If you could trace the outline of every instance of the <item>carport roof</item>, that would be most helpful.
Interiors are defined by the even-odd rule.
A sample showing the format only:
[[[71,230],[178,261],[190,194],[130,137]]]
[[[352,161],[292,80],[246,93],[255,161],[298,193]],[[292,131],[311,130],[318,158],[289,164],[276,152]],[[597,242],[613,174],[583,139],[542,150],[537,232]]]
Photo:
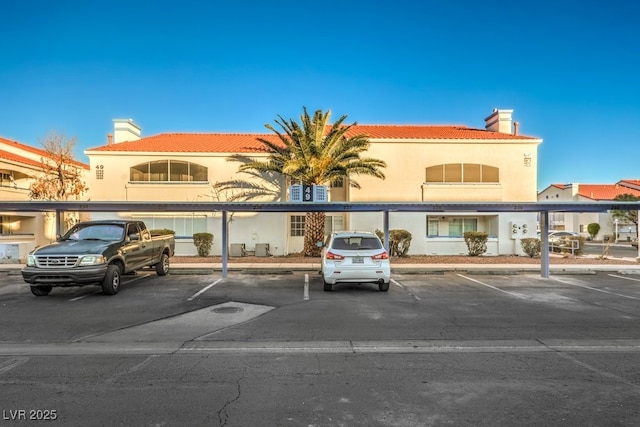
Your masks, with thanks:
[[[128,212],[216,212],[337,212],[432,212],[603,212],[611,210],[640,210],[640,201],[614,202],[528,202],[524,203],[508,202],[444,203],[422,202],[394,202],[380,203],[358,202],[301,203],[291,202],[131,202],[61,201],[34,201],[26,202],[5,201],[2,206],[2,211],[57,211]]]

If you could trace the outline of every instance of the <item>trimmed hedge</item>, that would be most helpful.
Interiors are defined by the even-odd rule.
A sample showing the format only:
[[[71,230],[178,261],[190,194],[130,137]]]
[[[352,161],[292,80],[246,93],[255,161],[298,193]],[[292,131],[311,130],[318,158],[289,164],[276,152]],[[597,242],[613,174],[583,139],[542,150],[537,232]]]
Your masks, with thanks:
[[[406,257],[409,250],[412,237],[411,233],[406,230],[398,229],[389,230],[389,246],[390,256]],[[381,230],[377,229],[375,232],[378,237],[384,242],[384,234]]]
[[[199,256],[207,256],[210,254],[213,240],[214,237],[212,233],[203,232],[201,233],[197,233],[193,234],[193,242],[196,247]]]
[[[488,234],[484,232],[468,231],[463,234],[464,239],[468,249],[468,256],[477,256],[481,255],[485,253],[487,249]]]

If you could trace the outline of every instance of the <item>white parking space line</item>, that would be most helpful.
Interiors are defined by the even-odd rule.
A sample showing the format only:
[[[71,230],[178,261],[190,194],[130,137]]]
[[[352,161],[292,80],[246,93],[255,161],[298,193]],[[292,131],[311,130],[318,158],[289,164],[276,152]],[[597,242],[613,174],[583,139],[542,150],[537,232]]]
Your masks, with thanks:
[[[155,354],[149,356],[142,362],[128,369],[123,372],[115,374],[114,376],[106,380],[105,383],[112,384],[119,380],[120,378],[136,372],[142,369],[152,361],[160,355]]]
[[[304,292],[303,297],[305,301],[308,301],[309,299],[309,275],[307,274],[305,274],[304,288]]]
[[[399,287],[403,289],[406,289],[406,287],[394,279],[391,279],[390,282]],[[411,296],[416,300],[421,300],[421,298],[414,294],[408,290],[407,289],[407,293]]]
[[[97,294],[103,292],[100,290],[96,290],[96,291],[73,298],[68,301],[73,302],[74,302],[85,298],[89,296]]]
[[[461,274],[457,274],[457,276],[481,285],[492,289],[518,298],[523,298],[523,295],[520,294],[507,291],[501,289],[491,285],[472,278],[466,276]]]
[[[73,302],[74,302],[85,298],[89,296],[97,294],[103,292],[100,290],[96,290],[96,291],[73,298],[68,301]],[[144,274],[146,275],[136,277],[136,278],[129,280],[125,283],[120,283],[123,284],[127,284],[146,278],[150,276],[150,274]]]
[[[209,289],[217,284],[224,279],[220,278],[219,279],[214,282],[215,283],[210,284],[192,296],[187,299],[187,301],[191,301],[196,298],[200,295],[207,291]]]
[[[632,281],[640,282],[640,279],[636,278],[635,278],[624,276],[612,274],[608,274],[608,276],[612,277],[619,278]]]
[[[4,362],[0,363],[0,375],[8,371],[25,363],[29,360],[29,357],[17,357],[8,360]]]
[[[557,278],[553,279],[561,283],[573,286],[591,290],[607,294],[618,296],[624,298],[635,300],[640,300],[640,298],[638,297],[631,296],[609,291],[602,289],[595,288],[590,286],[576,284],[561,280],[561,279]]]

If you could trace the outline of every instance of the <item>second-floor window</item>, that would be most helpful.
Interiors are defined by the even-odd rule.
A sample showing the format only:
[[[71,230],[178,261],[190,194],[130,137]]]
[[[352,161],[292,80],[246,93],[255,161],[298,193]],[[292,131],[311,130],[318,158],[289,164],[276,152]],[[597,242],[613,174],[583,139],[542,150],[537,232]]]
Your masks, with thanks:
[[[499,168],[483,164],[465,163],[452,163],[437,165],[426,168],[426,175],[425,182],[430,183],[499,183]]]
[[[160,160],[158,161],[152,161],[139,164],[130,168],[130,181],[135,182],[208,182],[208,168],[204,166],[191,162],[172,160]]]

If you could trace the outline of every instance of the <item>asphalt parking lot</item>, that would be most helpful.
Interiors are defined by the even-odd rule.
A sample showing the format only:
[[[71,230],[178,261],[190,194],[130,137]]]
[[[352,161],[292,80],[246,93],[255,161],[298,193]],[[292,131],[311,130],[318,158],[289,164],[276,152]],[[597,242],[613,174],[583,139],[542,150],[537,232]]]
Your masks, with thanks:
[[[389,292],[379,292],[376,285],[337,285],[332,292],[323,292],[321,277],[314,273],[268,274],[193,275],[156,277],[152,271],[125,277],[119,295],[103,296],[99,287],[55,288],[48,297],[34,297],[18,275],[0,274],[0,383],[5,391],[0,401],[4,424],[30,425],[28,419],[20,420],[19,410],[55,411],[57,420],[67,425],[251,425],[257,423],[275,425],[637,425],[640,419],[637,401],[640,396],[640,276],[615,272],[542,278],[538,274],[480,275],[461,273],[394,275]]]

